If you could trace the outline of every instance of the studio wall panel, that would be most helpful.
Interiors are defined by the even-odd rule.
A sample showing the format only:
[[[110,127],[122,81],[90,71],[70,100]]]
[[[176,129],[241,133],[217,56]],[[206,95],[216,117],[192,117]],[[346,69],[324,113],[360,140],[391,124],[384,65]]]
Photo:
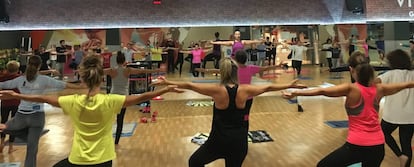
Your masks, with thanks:
[[[59,29],[112,28],[153,27],[169,27],[219,26],[267,25],[284,24],[309,24],[328,23],[333,22],[330,12],[327,9],[323,0],[314,0],[310,1],[298,0],[210,0],[163,0],[161,5],[154,5],[151,0],[98,0],[94,1],[76,0],[61,0],[57,1],[45,0],[13,0],[9,7],[10,23],[6,24],[0,24],[0,30],[39,29]]]

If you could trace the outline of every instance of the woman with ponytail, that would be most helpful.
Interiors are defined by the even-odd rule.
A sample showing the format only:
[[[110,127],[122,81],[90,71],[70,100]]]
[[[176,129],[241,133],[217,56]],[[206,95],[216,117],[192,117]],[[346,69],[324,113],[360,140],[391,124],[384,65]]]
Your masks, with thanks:
[[[400,167],[410,167],[412,159],[412,141],[414,130],[414,110],[413,112],[414,104],[414,89],[407,89],[391,96],[387,96],[384,103],[381,124],[382,129],[384,133],[386,143],[400,160]],[[401,49],[397,49],[388,53],[386,57],[389,67],[393,69],[377,77],[376,82],[385,84],[414,81],[414,72],[412,69],[411,58],[409,54]],[[398,128],[399,141],[395,140],[392,134]]]
[[[15,98],[27,101],[32,101],[38,103],[48,103],[57,107],[61,107],[64,113],[69,116],[75,129],[73,137],[73,142],[71,151],[69,157],[61,161],[53,166],[58,167],[87,166],[102,167],[112,167],[112,160],[116,158],[115,150],[115,146],[112,135],[112,125],[114,117],[124,108],[139,103],[168,92],[182,92],[175,89],[175,86],[170,86],[151,92],[147,92],[137,96],[131,96],[112,94],[101,94],[101,83],[104,76],[104,72],[100,58],[94,55],[85,57],[81,63],[79,72],[82,84],[85,84],[88,90],[78,94],[63,96],[49,95],[31,95],[19,94],[12,91],[0,91],[0,96],[2,99]],[[9,124],[6,124],[7,129]],[[0,129],[5,127],[0,126]]]
[[[110,93],[113,94],[125,95],[129,95],[129,76],[135,74],[143,74],[150,73],[159,72],[159,69],[154,70],[148,69],[143,69],[133,68],[127,67],[125,56],[121,51],[118,51],[117,54],[116,59],[117,63],[117,67],[110,68],[104,69],[104,71],[105,75],[109,75],[111,79],[111,88]],[[115,144],[117,145],[119,142],[121,135],[123,126],[123,122],[126,110],[126,108],[122,108],[120,112],[117,116],[117,123],[115,137]]]
[[[32,102],[21,100],[15,117],[6,123],[7,128],[2,131],[13,135],[27,137],[27,148],[25,162],[25,167],[35,167],[36,165],[37,156],[39,139],[43,130],[45,123],[44,103]],[[31,56],[28,61],[25,74],[10,81],[0,82],[0,89],[18,89],[21,94],[44,94],[49,89],[55,89],[62,90],[65,88],[81,88],[80,86],[71,84],[56,80],[48,76],[40,75],[39,69],[40,69],[42,62],[41,58],[38,56]]]
[[[227,57],[220,60],[220,84],[201,84],[186,82],[179,82],[166,80],[165,78],[161,77],[153,84],[166,85],[176,85],[180,88],[189,89],[208,96],[212,97],[214,102],[212,128],[208,140],[198,149],[193,153],[189,160],[189,167],[199,167],[209,163],[217,159],[223,158],[227,167],[241,167],[248,150],[247,138],[249,125],[249,98],[270,91],[276,91],[289,88],[304,88],[304,85],[297,84],[297,80],[284,84],[254,85],[239,84],[238,71],[238,67],[237,62]]]
[[[385,139],[379,121],[379,103],[382,97],[394,94],[404,89],[414,87],[414,82],[410,82],[390,84],[376,84],[374,81],[374,70],[365,57],[364,53],[357,51],[352,54],[349,60],[349,66],[352,77],[357,81],[354,83],[347,83],[327,88],[320,88],[302,91],[287,92],[283,92],[284,98],[292,98],[296,96],[316,96],[321,95],[331,97],[337,97],[346,96],[345,109],[347,113],[349,121],[349,127],[347,139],[345,144],[333,152],[328,155],[319,162],[317,166],[319,167],[348,166],[357,163],[362,163],[362,166],[379,167],[384,157],[385,152],[384,147]]]

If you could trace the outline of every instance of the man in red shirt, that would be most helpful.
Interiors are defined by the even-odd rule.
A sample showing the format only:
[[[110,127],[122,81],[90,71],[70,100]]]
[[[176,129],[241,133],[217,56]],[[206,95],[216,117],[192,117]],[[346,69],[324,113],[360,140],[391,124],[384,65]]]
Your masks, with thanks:
[[[11,117],[14,117],[18,109],[19,103],[20,105],[20,100],[14,99],[10,100],[1,100],[1,122],[2,124],[6,123],[9,117],[10,111],[11,113]],[[19,63],[16,61],[9,61],[6,66],[6,73],[2,74],[0,77],[0,82],[5,82],[3,81],[11,80],[20,76],[19,71]],[[5,134],[1,133],[0,153],[2,152],[5,144]],[[9,153],[13,151],[13,146],[14,138],[13,136],[9,136],[9,149],[8,151]],[[13,89],[13,91],[18,92],[18,89]]]

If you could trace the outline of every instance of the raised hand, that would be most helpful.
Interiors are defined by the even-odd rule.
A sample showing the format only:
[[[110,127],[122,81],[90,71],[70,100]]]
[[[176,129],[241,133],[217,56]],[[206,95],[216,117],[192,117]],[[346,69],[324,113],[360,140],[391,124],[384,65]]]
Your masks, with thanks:
[[[184,91],[180,89],[179,90],[177,85],[169,85],[165,87],[166,90],[167,88],[168,92],[183,93]]]
[[[60,75],[59,71],[55,70],[53,70],[50,72],[54,75]]]
[[[11,99],[15,99],[18,94],[18,93],[15,92],[11,90],[4,90],[0,91],[0,99],[4,100]]]
[[[167,81],[164,76],[161,76],[159,77],[156,79],[151,81],[153,82],[149,85],[154,86],[163,85],[167,85]]]
[[[282,95],[283,98],[287,99],[291,99],[295,97],[296,97],[292,92],[286,91],[281,91]]]

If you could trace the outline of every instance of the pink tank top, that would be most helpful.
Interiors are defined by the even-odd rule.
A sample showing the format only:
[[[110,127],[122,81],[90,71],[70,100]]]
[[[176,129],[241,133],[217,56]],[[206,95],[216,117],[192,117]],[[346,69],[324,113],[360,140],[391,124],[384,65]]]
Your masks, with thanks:
[[[260,71],[260,67],[255,65],[246,65],[248,66],[238,68],[238,72],[239,84],[251,84],[252,78],[254,75]]]
[[[192,50],[192,53],[193,57],[192,62],[193,64],[197,64],[201,63],[201,58],[203,51],[202,49],[195,49],[197,50]]]
[[[348,133],[347,142],[355,145],[364,146],[372,146],[377,145],[384,144],[385,140],[379,121],[379,113],[378,115],[379,107],[379,101],[377,98],[377,91],[375,86],[368,87],[355,83],[358,87],[360,91],[361,95],[361,101],[359,105],[353,107],[345,106],[348,115],[349,121],[349,129]]]
[[[363,48],[365,53],[365,57],[369,57],[369,49],[368,44],[363,44]]]
[[[244,45],[243,45],[242,41],[234,41],[233,45],[232,46],[232,52],[231,56],[234,57],[237,51],[242,50],[244,49]]]

